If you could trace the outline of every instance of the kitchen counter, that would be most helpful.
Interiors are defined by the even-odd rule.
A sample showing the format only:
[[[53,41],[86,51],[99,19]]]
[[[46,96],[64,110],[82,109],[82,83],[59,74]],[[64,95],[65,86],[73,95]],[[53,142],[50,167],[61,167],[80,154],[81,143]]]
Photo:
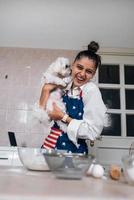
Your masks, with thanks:
[[[85,177],[81,180],[69,180],[59,179],[55,178],[51,172],[29,171],[20,166],[21,167],[9,166],[0,166],[0,200],[58,200],[87,200],[108,200],[106,199],[113,200],[134,200],[134,187],[127,184],[123,181],[115,181],[108,178],[106,179],[97,179],[90,177]]]

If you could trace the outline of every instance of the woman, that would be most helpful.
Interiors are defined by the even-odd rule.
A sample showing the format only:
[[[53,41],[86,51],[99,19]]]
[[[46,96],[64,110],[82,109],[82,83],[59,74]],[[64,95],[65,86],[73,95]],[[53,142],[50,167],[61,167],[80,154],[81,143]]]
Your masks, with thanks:
[[[102,99],[101,94],[98,87],[91,81],[94,76],[96,72],[97,68],[101,66],[101,60],[100,56],[96,53],[99,48],[99,44],[93,41],[88,45],[88,50],[86,50],[79,52],[74,61],[71,67],[72,73],[71,72],[72,78],[72,82],[67,88],[66,92],[63,96],[63,101],[66,106],[66,114],[59,109],[56,104],[53,104],[53,111],[49,113],[50,118],[55,121],[55,123],[51,130],[51,132],[45,140],[42,147],[49,149],[55,149],[66,150],[75,153],[83,153],[88,154],[88,149],[86,141],[88,139],[93,141],[101,134],[104,124],[106,109]],[[46,84],[48,85],[44,85],[40,99],[40,106],[43,107],[44,95],[46,93],[50,93],[53,89],[57,87],[57,86],[50,84]],[[61,120],[67,124],[67,133],[65,133],[59,129],[58,125],[56,124],[56,120]]]

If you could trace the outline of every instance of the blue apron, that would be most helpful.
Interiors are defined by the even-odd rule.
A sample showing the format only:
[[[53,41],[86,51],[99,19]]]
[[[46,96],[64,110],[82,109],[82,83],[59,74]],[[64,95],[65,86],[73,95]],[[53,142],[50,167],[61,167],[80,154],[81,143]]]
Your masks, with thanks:
[[[66,150],[67,152],[78,153],[82,153],[87,154],[88,152],[88,148],[85,140],[83,139],[78,139],[77,144],[78,142],[78,147],[70,140],[69,139],[67,133],[65,133],[59,129],[59,127],[55,121],[50,133],[45,140],[43,145],[42,146],[42,147],[52,149]],[[81,120],[83,116],[83,106],[84,108],[82,97],[82,91],[78,97],[79,98],[73,98],[69,96],[68,95],[67,93],[63,95],[63,101],[66,105],[66,112],[71,118]],[[50,142],[51,140],[51,144]]]

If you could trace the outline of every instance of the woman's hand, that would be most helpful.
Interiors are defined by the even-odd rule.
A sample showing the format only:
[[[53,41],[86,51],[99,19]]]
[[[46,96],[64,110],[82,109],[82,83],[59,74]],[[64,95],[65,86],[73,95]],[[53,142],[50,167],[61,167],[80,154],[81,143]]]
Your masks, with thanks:
[[[61,111],[61,109],[55,104],[57,103],[53,103],[53,111],[49,112],[48,113],[48,114],[51,119],[56,121],[57,120],[62,120],[65,114],[65,113]],[[69,124],[71,122],[72,118],[71,117],[67,115],[66,123]]]
[[[53,103],[53,111],[49,111],[48,114],[51,119],[56,121],[57,120],[61,120],[63,117],[65,113],[61,111],[61,109],[55,104],[57,103]]]

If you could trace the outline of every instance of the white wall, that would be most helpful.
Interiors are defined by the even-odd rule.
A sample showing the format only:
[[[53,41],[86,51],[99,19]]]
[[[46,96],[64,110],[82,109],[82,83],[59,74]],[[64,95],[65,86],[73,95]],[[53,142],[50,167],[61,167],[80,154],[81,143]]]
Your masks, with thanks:
[[[48,133],[43,125],[39,124],[35,124],[31,119],[32,106],[37,102],[40,96],[41,88],[41,78],[43,73],[50,63],[51,63],[59,56],[68,57],[71,61],[77,51],[57,50],[37,49],[15,48],[0,48],[0,146],[10,146],[7,132],[10,131],[15,132],[18,144],[19,145],[24,142],[29,146],[41,146],[43,139]]]
[[[134,0],[93,0],[95,1],[89,0],[39,0],[0,0],[0,46],[28,47],[40,48],[63,49],[80,49],[87,45],[91,40],[96,40],[100,43],[101,47],[119,47],[134,48],[134,28],[133,24],[134,18],[133,10],[134,6]]]

